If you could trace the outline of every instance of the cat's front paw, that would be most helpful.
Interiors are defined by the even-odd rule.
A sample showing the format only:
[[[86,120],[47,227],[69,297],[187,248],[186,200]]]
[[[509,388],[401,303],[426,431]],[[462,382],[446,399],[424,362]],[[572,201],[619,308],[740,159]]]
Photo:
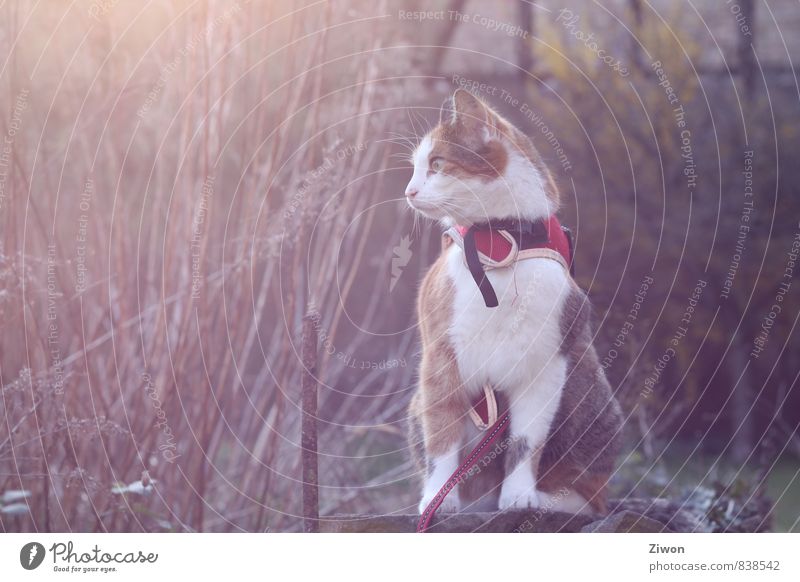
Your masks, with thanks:
[[[540,504],[539,494],[535,488],[529,488],[521,491],[510,488],[503,487],[498,502],[498,506],[500,510],[517,509],[529,509],[538,508]]]
[[[456,513],[460,511],[461,507],[460,499],[456,491],[451,491],[449,495],[444,500],[437,510],[437,512],[450,513]],[[425,494],[421,500],[418,507],[418,513],[422,514],[436,495],[435,493],[429,495]]]

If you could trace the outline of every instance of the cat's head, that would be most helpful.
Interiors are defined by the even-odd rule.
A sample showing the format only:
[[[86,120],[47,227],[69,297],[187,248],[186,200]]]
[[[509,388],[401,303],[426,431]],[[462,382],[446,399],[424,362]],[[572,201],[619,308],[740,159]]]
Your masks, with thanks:
[[[451,224],[469,225],[493,219],[509,218],[535,220],[554,213],[558,205],[558,193],[553,179],[530,140],[521,132],[480,99],[463,89],[458,89],[442,106],[439,123],[419,143],[412,156],[414,167],[413,175],[405,191],[406,198],[411,207],[426,216]]]

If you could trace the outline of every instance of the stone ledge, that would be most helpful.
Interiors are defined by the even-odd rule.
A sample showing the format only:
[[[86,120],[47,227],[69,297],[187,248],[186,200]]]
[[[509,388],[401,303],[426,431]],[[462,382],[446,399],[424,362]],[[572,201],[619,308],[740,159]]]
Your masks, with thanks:
[[[485,533],[494,532],[537,533],[620,532],[648,533],[691,530],[678,528],[675,523],[665,523],[633,511],[620,510],[605,517],[572,514],[560,512],[546,512],[535,510],[488,513],[441,514],[436,517],[429,531],[435,533],[464,533],[468,532]],[[331,533],[409,533],[415,531],[419,516],[414,514],[403,515],[329,516],[320,518],[320,531]]]

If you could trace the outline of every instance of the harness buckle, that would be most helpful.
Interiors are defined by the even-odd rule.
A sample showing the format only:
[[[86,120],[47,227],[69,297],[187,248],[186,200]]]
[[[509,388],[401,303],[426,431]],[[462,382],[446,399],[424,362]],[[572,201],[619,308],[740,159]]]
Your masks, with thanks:
[[[469,416],[479,431],[484,431],[495,424],[499,416],[496,395],[494,390],[491,385],[487,383],[483,387],[484,395],[478,399],[476,403],[469,410]],[[478,409],[484,407],[481,405],[485,405],[486,421]]]

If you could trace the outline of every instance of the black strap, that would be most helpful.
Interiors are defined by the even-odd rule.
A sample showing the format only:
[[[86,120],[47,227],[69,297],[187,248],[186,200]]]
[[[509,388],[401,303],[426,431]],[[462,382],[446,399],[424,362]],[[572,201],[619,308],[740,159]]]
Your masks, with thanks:
[[[486,306],[490,308],[497,307],[499,303],[495,292],[486,274],[480,261],[475,241],[475,231],[476,227],[472,226],[467,231],[464,237],[464,248],[465,256],[468,268],[482,295]]]
[[[486,228],[493,230],[505,230],[515,239],[520,250],[537,247],[549,242],[549,235],[545,221],[534,222],[506,219],[474,225],[468,229],[464,237],[464,249],[467,266],[483,297],[486,307],[498,307],[498,300],[495,292],[480,262],[479,256],[475,241],[475,231]],[[575,268],[573,238],[569,228],[562,226],[568,241],[570,256],[569,270],[571,275],[575,277]]]
[[[573,236],[571,230],[567,227],[562,225],[561,227],[567,239],[570,255],[570,262],[569,266],[570,274],[575,279],[575,256],[574,249]]]

